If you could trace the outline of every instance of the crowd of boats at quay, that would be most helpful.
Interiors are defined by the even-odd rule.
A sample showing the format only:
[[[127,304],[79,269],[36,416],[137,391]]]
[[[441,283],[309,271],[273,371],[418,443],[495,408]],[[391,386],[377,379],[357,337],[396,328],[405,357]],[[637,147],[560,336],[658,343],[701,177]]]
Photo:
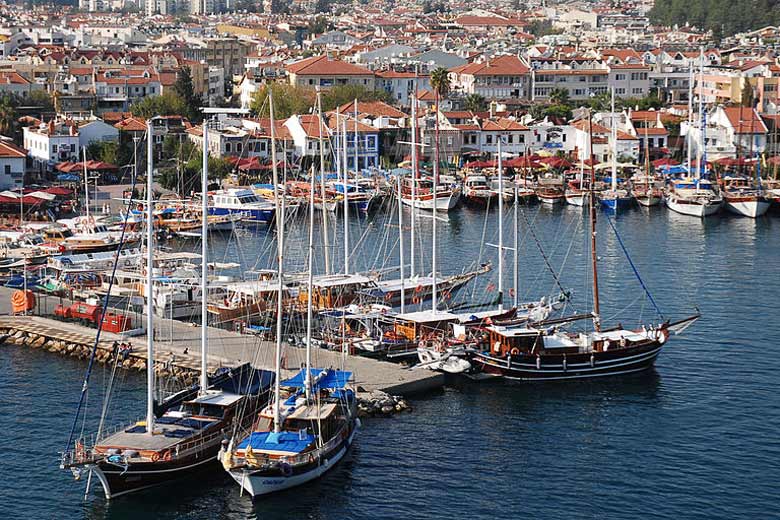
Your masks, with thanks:
[[[198,318],[201,338],[192,350],[201,354],[199,383],[163,396],[153,362],[147,362],[145,414],[141,420],[110,428],[105,422],[115,378],[108,384],[97,430],[91,434],[83,429],[92,364],[87,368],[78,406],[59,465],[79,480],[86,476],[86,497],[96,479],[109,499],[159,485],[198,471],[226,471],[252,498],[308,483],[336,465],[351,446],[360,427],[354,377],[348,368],[353,355],[410,361],[409,370],[436,370],[476,380],[559,381],[619,376],[649,369],[668,341],[698,319],[698,313],[674,320],[665,317],[648,291],[646,295],[659,316],[631,327],[601,321],[596,224],[599,202],[595,168],[580,168],[574,181],[588,212],[592,303],[590,312],[571,313],[570,292],[555,272],[556,290],[530,301],[519,301],[517,214],[513,220],[513,244],[504,244],[504,203],[520,199],[521,189],[532,189],[541,200],[565,199],[570,181],[553,182],[545,175],[533,189],[525,182],[505,183],[503,162],[497,163],[496,187],[476,185],[477,176],[467,173],[463,187],[440,176],[435,163],[431,176],[396,176],[372,190],[359,190],[354,179],[342,184],[341,198],[329,203],[324,160],[319,163],[319,172],[293,185],[303,193],[293,194],[280,181],[276,158],[272,157],[270,196],[245,187],[208,192],[208,161],[204,155],[200,197],[187,202],[154,200],[153,175],[148,176],[144,201],[129,199],[114,231],[99,218],[88,217],[87,224],[119,243],[105,252],[62,253],[46,260],[59,275],[38,281],[38,287],[93,299],[106,316],[110,298],[122,293],[145,307],[145,331],[152,331],[158,318],[175,316]],[[326,231],[329,212],[340,206],[346,215],[372,207],[351,205],[359,193],[394,195],[401,202],[390,206],[397,221],[399,266],[372,272],[354,272],[346,252],[341,267],[315,246],[315,210],[321,210],[320,223]],[[449,275],[440,273],[437,261],[437,211],[453,209],[460,198],[499,208],[495,296],[484,303],[456,304],[454,295],[469,282],[494,270],[490,263]],[[269,268],[252,273],[253,278],[237,280],[219,274],[226,265],[210,261],[207,234],[229,220],[232,227],[244,221],[244,204],[272,211],[276,254]],[[248,364],[208,373],[209,328],[220,324],[273,345],[272,371],[256,369]],[[200,254],[164,252],[155,245],[163,221],[180,218],[200,225],[187,227],[187,232],[202,238]],[[304,271],[288,272],[285,264],[287,213],[304,209],[308,239]],[[404,248],[407,223],[414,234],[417,213],[430,215],[430,270]],[[339,367],[313,367],[315,348],[341,352]],[[283,380],[283,358],[300,355],[300,372]],[[509,285],[504,279],[506,251],[513,251],[515,279]],[[146,334],[146,359],[155,361],[155,334]],[[325,274],[316,274],[314,264],[325,261]],[[344,252],[350,251],[345,217]],[[155,171],[150,147],[147,171]],[[250,223],[266,215],[258,212],[249,215]],[[707,185],[699,180],[692,189],[705,190]],[[95,350],[103,329],[97,325]]]

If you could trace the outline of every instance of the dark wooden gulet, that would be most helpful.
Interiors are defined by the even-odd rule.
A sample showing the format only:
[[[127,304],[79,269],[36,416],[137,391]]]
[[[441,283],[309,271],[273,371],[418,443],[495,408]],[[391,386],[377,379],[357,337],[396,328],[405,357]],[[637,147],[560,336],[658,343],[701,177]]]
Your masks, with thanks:
[[[482,374],[520,381],[542,381],[586,379],[635,373],[651,368],[663,347],[673,333],[679,333],[699,318],[699,313],[674,323],[666,321],[657,325],[644,325],[636,329],[624,329],[622,325],[602,330],[600,306],[597,261],[596,208],[594,191],[595,175],[592,167],[588,194],[590,201],[589,207],[593,308],[592,314],[565,317],[538,323],[527,323],[519,325],[492,325],[485,327],[488,337],[488,345],[474,353],[471,361]],[[568,332],[558,329],[559,325],[584,319],[592,319],[594,329],[589,332]],[[632,264],[637,277],[644,288],[644,284]],[[593,164],[592,139],[590,155]]]

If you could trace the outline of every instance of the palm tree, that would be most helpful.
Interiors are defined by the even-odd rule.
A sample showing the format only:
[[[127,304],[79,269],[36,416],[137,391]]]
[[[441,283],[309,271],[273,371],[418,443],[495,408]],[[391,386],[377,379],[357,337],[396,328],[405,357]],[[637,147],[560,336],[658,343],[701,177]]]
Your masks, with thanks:
[[[556,105],[568,105],[570,100],[568,90],[560,88],[555,88],[550,92],[549,99],[550,103]]]
[[[435,125],[435,136],[434,157],[434,161],[436,165],[436,170],[438,173],[439,159],[439,103],[441,97],[446,97],[450,90],[450,82],[447,69],[439,67],[431,72],[430,83],[435,95],[436,114]]]
[[[437,110],[438,108],[438,97],[446,97],[450,90],[450,82],[447,69],[439,67],[432,71],[430,79],[430,83],[435,95],[437,96]]]
[[[486,110],[486,99],[481,95],[474,93],[467,95],[464,99],[464,108],[469,111],[474,112],[480,112]]]
[[[4,98],[0,101],[0,134],[9,136],[13,129],[15,121],[16,111],[11,102],[8,99]]]

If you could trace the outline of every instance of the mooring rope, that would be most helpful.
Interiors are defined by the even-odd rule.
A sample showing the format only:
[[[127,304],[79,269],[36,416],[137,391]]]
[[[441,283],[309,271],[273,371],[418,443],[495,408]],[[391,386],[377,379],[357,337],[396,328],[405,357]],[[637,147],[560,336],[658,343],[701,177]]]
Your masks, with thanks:
[[[132,176],[130,195],[128,200],[118,248],[117,248],[108,289],[103,303],[101,315],[95,339],[90,355],[87,368],[83,379],[82,388],[78,403],[77,408],[64,451],[67,452],[71,445],[78,422],[79,417],[83,408],[91,374],[93,369],[97,350],[100,340],[103,325],[107,311],[111,292],[113,287],[120,256],[125,243],[125,237],[128,221],[133,203],[133,193],[135,192],[137,176],[137,169],[134,168]],[[152,211],[152,207],[148,207],[146,211]],[[147,312],[152,312],[152,309],[148,309]],[[146,245],[151,248],[151,243]],[[148,176],[153,172],[147,172]],[[149,270],[153,266],[147,266]]]
[[[611,217],[606,214],[606,219],[613,231],[624,254],[636,277],[651,303],[663,321],[664,316],[655,301],[646,285],[640,275],[627,250],[623,242],[621,237],[616,228]]]

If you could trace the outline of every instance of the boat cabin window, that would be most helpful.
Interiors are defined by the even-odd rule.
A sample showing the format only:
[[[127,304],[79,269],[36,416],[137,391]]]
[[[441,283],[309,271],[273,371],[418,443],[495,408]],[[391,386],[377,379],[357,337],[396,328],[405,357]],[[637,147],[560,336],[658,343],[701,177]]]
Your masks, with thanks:
[[[187,403],[184,410],[192,415],[209,417],[214,418],[222,418],[224,411],[223,407],[212,405],[205,403]]]

